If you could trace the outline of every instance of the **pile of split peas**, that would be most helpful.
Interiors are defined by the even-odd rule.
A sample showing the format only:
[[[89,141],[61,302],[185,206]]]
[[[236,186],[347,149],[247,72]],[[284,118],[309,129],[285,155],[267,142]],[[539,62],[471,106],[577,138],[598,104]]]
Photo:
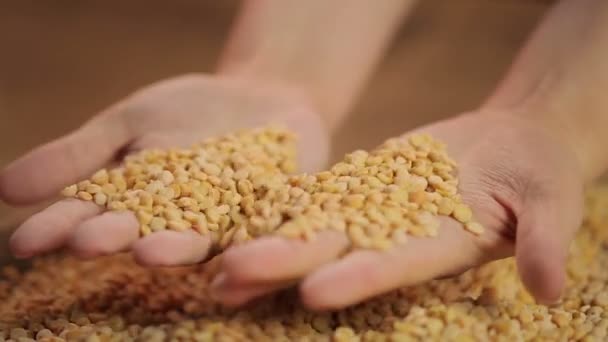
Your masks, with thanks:
[[[101,170],[86,180],[68,187],[63,192],[65,196],[91,201],[114,211],[128,210],[135,213],[139,221],[141,236],[168,229],[178,231],[193,229],[201,234],[211,235],[219,250],[262,235],[277,234],[294,238],[311,239],[318,230],[331,229],[346,232],[354,248],[369,248],[386,249],[397,243],[404,243],[409,235],[419,237],[437,236],[439,226],[438,215],[451,216],[463,223],[463,227],[475,235],[484,232],[480,224],[473,221],[471,209],[463,203],[457,191],[458,181],[454,175],[456,163],[446,155],[446,146],[427,135],[415,135],[407,139],[392,139],[370,152],[360,150],[350,154],[328,170],[311,175],[290,175],[295,169],[295,137],[287,131],[267,128],[240,132],[207,141],[190,149],[144,151],[127,159],[123,167],[113,170]]]
[[[575,340],[602,341],[607,338],[608,322],[608,228],[608,187],[598,185],[587,193],[585,221],[572,246],[568,266],[568,286],[561,302],[553,307],[537,305],[520,284],[513,260],[509,259],[494,262],[455,277],[400,289],[342,311],[319,313],[309,312],[298,303],[297,294],[289,290],[263,299],[254,306],[238,309],[225,309],[212,300],[207,289],[217,270],[217,259],[203,265],[174,268],[149,269],[136,266],[129,255],[120,255],[84,262],[60,254],[37,259],[32,269],[22,272],[7,267],[0,282],[0,341],[396,341],[508,341],[517,340],[566,341]],[[189,149],[150,150],[128,157],[119,169],[100,171],[87,180],[66,188],[63,195],[93,202],[114,211],[131,211],[137,216],[142,237],[162,230],[193,231],[211,236],[217,251],[263,235],[275,234],[296,239],[313,240],[318,231],[330,229],[346,233],[353,249],[368,248],[383,250],[407,242],[409,237],[435,237],[438,233],[438,216],[451,216],[473,235],[483,234],[483,227],[473,219],[472,211],[459,196],[455,162],[447,155],[446,146],[425,134],[389,140],[375,150],[352,152],[329,170],[310,175],[295,173],[295,139],[290,133],[274,127],[240,132],[208,140]]]

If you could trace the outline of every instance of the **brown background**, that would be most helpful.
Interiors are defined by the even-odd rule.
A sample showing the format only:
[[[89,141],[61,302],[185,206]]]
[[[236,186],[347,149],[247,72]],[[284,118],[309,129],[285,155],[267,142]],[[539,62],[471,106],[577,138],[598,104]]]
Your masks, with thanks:
[[[212,70],[238,5],[238,1],[152,0],[110,1],[106,0],[68,1],[0,0],[0,167],[36,145],[73,129],[97,111],[146,83],[185,72]],[[524,40],[548,6],[548,1],[486,0],[422,0],[410,18],[401,28],[387,56],[361,98],[350,120],[336,136],[336,156],[356,147],[370,147],[388,136],[400,133],[418,124],[474,108],[492,89]],[[16,210],[0,204],[0,226],[10,227],[32,209]],[[377,120],[380,113],[385,120]]]

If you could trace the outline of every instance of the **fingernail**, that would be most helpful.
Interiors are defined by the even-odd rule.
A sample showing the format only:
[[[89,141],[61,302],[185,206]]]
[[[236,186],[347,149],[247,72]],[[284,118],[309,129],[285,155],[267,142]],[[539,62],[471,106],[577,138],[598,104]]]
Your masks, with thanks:
[[[536,299],[537,304],[546,305],[544,306],[552,307],[556,306],[560,304],[561,304],[561,294],[559,297],[555,298],[540,298]]]
[[[209,288],[210,292],[209,293],[212,299],[215,300],[220,301],[222,297],[221,293],[223,289],[227,282],[227,277],[226,273],[222,272],[215,276],[215,277],[211,283]]]
[[[10,251],[14,258],[17,259],[28,259],[35,255],[34,254],[34,253],[22,250],[12,247],[10,247]]]
[[[22,260],[28,259],[32,258],[33,254],[29,253],[14,253],[13,251],[13,256],[15,259]]]

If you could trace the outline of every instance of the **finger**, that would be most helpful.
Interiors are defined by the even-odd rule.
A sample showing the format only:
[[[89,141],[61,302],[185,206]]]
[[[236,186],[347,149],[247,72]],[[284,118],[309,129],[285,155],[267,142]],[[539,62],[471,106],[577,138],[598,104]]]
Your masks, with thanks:
[[[396,247],[387,251],[362,250],[353,252],[340,260],[324,266],[306,278],[301,285],[300,290],[302,299],[305,305],[312,309],[321,310],[342,308],[399,287],[412,285],[470,267],[481,257],[481,253],[474,242],[472,235],[466,232],[457,224],[450,219],[450,225],[441,227],[439,236],[432,238],[412,238],[405,245]]]
[[[111,160],[117,151],[129,141],[129,135],[118,115],[103,115],[89,122],[79,129],[68,135],[48,143],[37,148],[12,163],[0,173],[0,198],[9,203],[17,205],[34,203],[54,196],[64,187],[88,176]]]
[[[208,257],[211,244],[211,240],[208,236],[204,236],[192,231],[179,232],[175,231],[163,231],[151,234],[137,241],[132,247],[135,259],[138,263],[148,266],[171,266],[195,264],[203,261]]]
[[[279,237],[263,238],[241,246],[234,247],[223,254],[222,259],[223,272],[214,281],[212,288],[218,300],[229,306],[239,306],[259,297],[281,289],[293,286],[295,280],[302,277],[324,263],[333,260],[341,254],[348,245],[348,241],[343,234],[336,232],[322,232],[311,242],[292,240]],[[260,264],[266,267],[260,268]]]
[[[225,273],[221,273],[212,281],[210,289],[212,298],[226,306],[231,307],[235,307],[244,305],[255,299],[276,291],[293,286],[294,281],[287,281],[275,283],[244,284],[231,282]]]
[[[319,234],[311,241],[304,241],[292,240],[276,236],[262,238],[230,249],[225,252],[222,259],[222,269],[231,280],[236,283],[253,283],[290,280],[300,278],[321,265],[338,257],[348,246],[349,242],[344,234],[337,232],[324,232]]]
[[[70,249],[78,256],[84,258],[89,258],[116,253],[122,251],[127,250],[132,243],[139,238],[139,224],[135,216],[132,212],[107,212],[82,222],[75,230],[69,242]]]
[[[66,199],[53,204],[44,210],[32,216],[27,220],[15,231],[10,240],[10,247],[12,252],[15,256],[24,258],[47,252],[62,247],[67,241],[70,235],[77,225],[83,221],[96,215],[102,211],[102,208],[91,202],[87,202],[74,199]]]
[[[580,223],[581,205],[565,201],[558,195],[555,200],[527,201],[524,206],[525,210],[519,217],[516,240],[516,257],[517,267],[523,282],[534,297],[541,303],[550,304],[558,300],[565,285],[566,276],[565,271],[569,246]]]

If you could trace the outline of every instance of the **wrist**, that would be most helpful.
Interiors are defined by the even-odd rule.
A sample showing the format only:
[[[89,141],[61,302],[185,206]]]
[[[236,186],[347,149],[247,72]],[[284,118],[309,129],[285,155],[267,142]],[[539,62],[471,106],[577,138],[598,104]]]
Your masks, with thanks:
[[[274,93],[278,98],[282,98],[293,103],[296,102],[301,104],[309,109],[308,111],[303,111],[301,115],[306,115],[313,113],[320,118],[323,123],[325,129],[332,135],[338,127],[342,114],[335,105],[318,95],[319,92],[314,90],[315,87],[305,83],[292,80],[277,73],[270,73],[258,71],[253,65],[249,65],[245,63],[226,63],[218,68],[215,74],[217,78],[231,80],[258,89],[262,89],[267,92]]]

